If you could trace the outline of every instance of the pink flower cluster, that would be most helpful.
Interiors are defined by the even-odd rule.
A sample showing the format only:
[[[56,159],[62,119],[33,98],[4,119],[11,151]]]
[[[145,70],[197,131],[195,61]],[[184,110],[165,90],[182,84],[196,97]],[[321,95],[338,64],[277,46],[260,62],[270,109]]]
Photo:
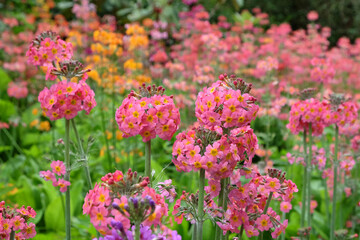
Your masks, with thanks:
[[[242,127],[249,125],[251,121],[255,119],[259,109],[258,105],[253,104],[257,100],[247,93],[243,94],[241,90],[229,88],[223,81],[218,81],[209,88],[204,88],[202,92],[199,93],[196,102],[195,114],[198,120],[201,125],[211,128],[218,126],[225,128]],[[236,87],[243,80],[239,79],[232,82]],[[218,78],[224,79],[223,74]]]
[[[15,239],[29,239],[35,237],[36,233],[35,224],[27,221],[31,218],[35,218],[36,214],[35,210],[29,206],[26,209],[23,205],[20,209],[14,208],[10,208],[9,206],[5,207],[5,203],[3,200],[0,204],[0,239],[10,239],[10,235],[11,231],[15,231]]]
[[[73,52],[72,45],[70,42],[66,42],[59,38],[61,37],[54,32],[48,31],[41,34],[36,38],[32,42],[26,54],[28,58],[28,63],[32,65],[39,66],[47,66],[52,65],[52,62],[58,62],[71,59]]]
[[[331,66],[330,61],[326,59],[314,58],[311,60],[311,64],[313,67],[310,73],[311,77],[311,78],[313,81],[325,84],[331,83],[333,80],[335,76],[335,69]]]
[[[265,206],[271,192],[272,194],[272,199],[281,201],[281,210],[287,212],[292,208],[290,203],[293,198],[293,194],[298,191],[296,185],[290,180],[286,180],[281,171],[274,169],[270,169],[274,172],[268,176],[262,176],[257,172],[252,172],[252,179],[247,183],[242,183],[239,179],[233,184],[237,186],[235,187],[230,186],[228,210],[226,212],[222,221],[216,223],[225,231],[229,231],[239,233],[239,227],[243,225],[245,233],[248,237],[259,236],[259,232],[274,229],[272,233],[272,237],[275,238],[279,237],[281,233],[284,233],[287,226],[287,220],[281,223],[280,217],[272,208],[268,208],[267,212],[264,211]]]
[[[130,168],[125,176],[122,172],[118,170],[113,173],[109,173],[102,178],[103,183],[99,184],[95,184],[95,187],[87,193],[83,207],[83,214],[86,214],[90,216],[91,222],[100,233],[104,235],[110,235],[112,227],[111,225],[111,221],[121,222],[125,230],[131,229],[131,222],[128,214],[123,214],[112,206],[115,204],[121,209],[126,211],[128,202],[131,197],[151,198],[155,205],[153,211],[142,224],[145,226],[157,226],[161,225],[161,219],[168,214],[168,205],[166,204],[163,196],[155,192],[155,190],[147,186],[149,182],[148,178],[137,177],[137,172],[132,172]]]
[[[204,168],[211,177],[211,178],[218,179],[229,177],[232,173],[238,162],[244,161],[243,164],[249,166],[258,146],[257,138],[252,129],[248,126],[244,127],[232,129],[229,135],[222,135],[217,132],[199,128],[183,132],[177,135],[176,140],[173,146],[173,158],[172,160],[178,171],[183,171],[188,172],[192,170],[197,171]],[[202,136],[209,136],[208,141],[211,135],[213,136],[213,141],[206,142]],[[221,128],[218,130],[222,133]]]
[[[85,110],[87,114],[96,106],[95,95],[94,91],[88,86],[84,80],[79,81],[79,83],[73,82],[68,82],[65,80],[57,83],[51,86],[50,89],[46,88],[46,87],[39,93],[38,100],[41,104],[42,109],[51,120],[56,120],[61,118],[72,119],[77,115],[79,111]]]
[[[326,165],[326,160],[325,149],[323,148],[318,149],[316,145],[313,145],[312,148],[312,156],[313,158],[311,160],[312,165],[317,166],[318,169],[322,171],[323,171]],[[290,164],[295,164],[293,163],[299,164],[306,165],[306,162],[304,160],[304,152],[301,152],[300,156],[292,155],[291,153],[287,153],[286,156],[287,157]]]
[[[133,93],[135,92],[130,93],[128,97],[124,99],[120,107],[117,109],[115,117],[120,130],[124,133],[125,138],[140,134],[145,142],[149,141],[158,135],[161,139],[170,140],[179,127],[180,121],[180,116],[178,108],[174,105],[173,98],[162,94],[164,91],[162,87],[155,89],[155,87],[148,87],[142,86],[143,91],[149,91],[155,94],[144,96]]]
[[[19,99],[27,97],[28,93],[27,82],[23,81],[19,82],[10,82],[8,85],[8,87],[7,92],[10,97],[13,97]]]
[[[51,166],[52,170],[42,171],[40,171],[40,177],[41,177],[46,181],[50,181],[52,182],[54,187],[60,187],[60,191],[62,192],[66,192],[68,186],[70,186],[70,182],[67,181],[62,178],[61,178],[66,172],[66,168],[63,162],[58,160],[59,161],[53,161],[51,164]],[[57,174],[58,178],[56,176]]]
[[[287,127],[293,134],[297,134],[301,131],[308,130],[310,122],[312,126],[313,135],[321,135],[325,126],[325,117],[324,113],[328,112],[328,106],[323,102],[318,101],[317,99],[311,98],[294,103],[291,107],[289,122]]]

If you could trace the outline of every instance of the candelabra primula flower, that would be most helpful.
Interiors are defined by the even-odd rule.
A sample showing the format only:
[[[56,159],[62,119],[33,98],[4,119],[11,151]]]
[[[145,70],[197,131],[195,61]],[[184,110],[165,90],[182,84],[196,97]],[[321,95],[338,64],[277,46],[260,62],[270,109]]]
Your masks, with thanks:
[[[86,114],[89,114],[92,109],[96,106],[95,95],[94,91],[85,83],[87,69],[84,70],[83,65],[77,61],[72,60],[68,61],[60,62],[61,70],[53,69],[50,73],[55,76],[57,75],[65,77],[67,79],[52,85],[49,90],[46,86],[39,94],[38,99],[44,112],[51,120],[55,120],[65,118],[68,120],[73,118],[77,115],[79,111],[85,110]],[[83,77],[83,79],[78,82],[69,81],[74,77]]]
[[[73,52],[72,45],[70,42],[66,42],[61,39],[60,36],[55,33],[50,31],[47,31],[42,33],[35,38],[30,45],[26,55],[28,58],[28,63],[37,66],[51,66],[54,61],[58,62],[71,59]]]
[[[131,229],[131,224],[137,223],[146,226],[153,227],[161,226],[163,220],[168,214],[168,207],[163,196],[155,192],[155,189],[148,187],[149,181],[148,177],[139,177],[136,172],[132,172],[130,168],[125,175],[118,170],[113,173],[109,173],[102,177],[102,183],[97,185],[86,195],[83,207],[83,214],[89,215],[92,223],[99,232],[104,235],[109,235],[115,229],[111,227],[110,221],[116,221],[121,222],[125,231]]]
[[[250,127],[246,126],[247,127],[237,128],[232,130],[229,135],[221,135],[222,131],[220,127],[218,132],[201,127],[195,128],[195,129],[183,132],[177,135],[176,140],[173,146],[173,158],[172,160],[178,171],[183,171],[188,172],[192,170],[197,171],[201,169],[205,169],[213,179],[219,179],[231,176],[232,173],[238,162],[242,162],[246,165],[251,164],[251,160],[254,155],[255,150],[258,148],[256,135],[255,135]]]
[[[15,233],[15,239],[27,239],[35,237],[36,233],[35,224],[29,221],[30,218],[36,218],[36,211],[29,206],[28,207],[22,206],[20,209],[16,208],[10,208],[9,206],[5,207],[5,203],[3,200],[0,204],[0,239],[10,239],[10,235],[12,231]]]
[[[255,119],[259,108],[255,103],[256,99],[249,94],[252,86],[253,85],[245,83],[242,79],[237,78],[233,75],[229,77],[226,74],[218,76],[220,80],[215,83],[209,88],[205,88],[197,96],[195,112],[197,118],[200,124],[211,128],[217,126],[229,129],[229,128],[242,127],[249,125],[251,121]]]
[[[125,134],[122,136],[126,138],[140,134],[142,137],[144,142],[147,142],[154,138],[158,135],[161,139],[170,140],[179,127],[180,121],[180,116],[178,108],[175,105],[171,96],[163,95],[165,90],[163,87],[155,87],[155,85],[146,87],[145,84],[140,88],[139,93],[132,91],[122,103],[122,105],[117,109],[115,117],[120,130]]]
[[[28,93],[27,82],[23,81],[19,81],[21,82],[11,82],[8,84],[8,88],[7,90],[8,96],[13,97],[19,99],[27,97]]]
[[[296,185],[290,180],[285,180],[285,174],[276,169],[269,169],[268,175],[262,176],[258,173],[247,183],[243,183],[239,180],[227,187],[229,201],[228,205],[228,209],[223,215],[217,223],[224,232],[229,231],[239,233],[239,226],[243,226],[247,236],[257,236],[259,232],[266,231],[270,229],[274,229],[273,235],[276,236],[282,232],[284,232],[288,221],[280,222],[280,216],[269,207],[266,212],[264,212],[266,202],[271,195],[274,200],[281,201],[281,210],[285,212],[291,209],[290,201],[293,199],[293,193],[298,191]]]
[[[63,162],[58,160],[59,161],[53,161],[51,164],[51,166],[52,170],[42,171],[40,171],[39,175],[46,181],[51,181],[54,187],[60,187],[60,191],[62,192],[66,192],[68,186],[70,186],[70,182],[67,181],[62,178],[65,174],[66,172],[66,168]],[[58,175],[58,178],[55,176]]]

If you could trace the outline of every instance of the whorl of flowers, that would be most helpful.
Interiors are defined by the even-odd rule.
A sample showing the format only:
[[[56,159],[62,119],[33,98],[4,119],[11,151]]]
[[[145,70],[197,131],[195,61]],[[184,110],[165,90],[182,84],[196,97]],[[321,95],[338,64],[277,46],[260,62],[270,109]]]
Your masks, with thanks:
[[[168,213],[168,207],[164,199],[161,195],[156,193],[154,189],[148,187],[149,181],[148,177],[139,177],[136,172],[132,172],[130,168],[125,176],[122,172],[118,170],[113,173],[110,173],[104,176],[100,185],[96,184],[94,188],[87,193],[83,207],[83,214],[88,214],[93,225],[102,235],[110,235],[112,231],[111,221],[121,222],[125,232],[131,228],[131,226],[141,222],[143,226],[158,226],[162,220]]]
[[[26,98],[28,94],[27,82],[25,81],[22,81],[18,82],[11,82],[8,84],[8,88],[7,90],[8,96],[13,97],[17,99]]]
[[[40,171],[40,177],[41,177],[46,181],[51,181],[54,187],[60,187],[60,191],[62,192],[66,192],[68,186],[70,186],[70,182],[65,180],[62,178],[61,177],[65,175],[66,171],[66,168],[63,162],[58,160],[59,161],[53,161],[51,164],[51,166],[52,170],[42,171]],[[57,179],[56,175],[60,176]]]
[[[42,33],[35,38],[30,45],[26,55],[28,58],[28,63],[32,65],[39,66],[51,65],[53,61],[60,61],[69,60],[73,55],[73,51],[71,42],[66,42],[61,39],[59,35],[51,31],[47,31]]]
[[[239,161],[246,165],[250,165],[256,149],[258,148],[257,142],[257,138],[252,129],[248,126],[245,127],[233,129],[228,135],[222,135],[221,127],[216,131],[212,131],[203,127],[199,127],[195,129],[183,132],[177,135],[177,138],[173,146],[173,158],[172,160],[178,171],[185,171],[187,172],[192,170],[197,171],[201,169],[205,169],[209,173],[212,178],[217,179],[229,177]]]
[[[354,124],[358,116],[358,107],[356,103],[352,102],[345,98],[345,96],[341,94],[337,94],[333,93],[335,94],[330,94],[327,105],[328,106],[326,110],[327,110],[324,114],[324,118],[327,125],[336,124],[340,126],[345,126],[346,124],[350,125]]]
[[[302,131],[309,129],[309,124],[312,124],[313,135],[321,135],[323,131],[324,127],[326,127],[325,120],[323,115],[328,107],[325,102],[321,102],[312,97],[315,95],[315,89],[304,89],[300,94],[300,98],[301,100],[293,104],[291,107],[289,122],[287,127],[293,134],[297,134]]]
[[[290,180],[285,180],[285,174],[276,169],[269,169],[268,175],[262,176],[258,173],[247,183],[244,183],[239,180],[228,187],[229,200],[228,209],[224,214],[224,218],[217,222],[217,223],[224,232],[229,231],[239,233],[239,227],[242,226],[247,236],[251,237],[259,235],[259,232],[273,229],[272,236],[273,238],[277,238],[281,233],[285,232],[287,225],[287,220],[281,222],[280,217],[273,209],[268,208],[267,212],[264,212],[266,203],[271,193],[272,193],[272,199],[277,200],[281,202],[281,211],[288,212],[291,208],[290,202],[293,198],[293,193],[298,191],[296,185]]]
[[[331,66],[330,61],[326,59],[314,58],[311,60],[311,64],[313,67],[310,74],[313,81],[322,83],[326,84],[331,82],[334,78],[335,74],[335,69]]]
[[[41,106],[46,115],[52,120],[56,120],[61,118],[72,119],[77,115],[79,111],[85,110],[87,115],[96,106],[95,95],[94,91],[89,87],[85,81],[87,77],[86,74],[89,70],[84,68],[80,62],[72,60],[59,62],[60,69],[51,68],[50,75],[50,79],[53,76],[61,76],[66,79],[52,85],[49,90],[46,86],[39,94],[38,100],[41,104]],[[74,77],[83,77],[83,79],[78,82],[70,81]]]
[[[30,218],[35,218],[36,214],[35,210],[29,206],[26,209],[23,205],[20,209],[16,208],[10,208],[9,206],[5,207],[5,203],[3,200],[0,204],[0,239],[10,239],[11,232],[15,232],[15,239],[29,239],[35,237],[36,233],[35,224],[29,221]]]
[[[247,93],[250,92],[252,85],[245,83],[242,79],[237,78],[232,74],[229,78],[225,73],[219,76],[220,80],[215,83],[209,88],[205,88],[198,95],[196,102],[195,114],[200,124],[212,128],[219,126],[223,128],[228,128],[243,127],[249,125],[251,121],[255,119],[259,108],[255,103],[256,99]]]
[[[125,138],[139,134],[142,136],[144,143],[154,138],[158,135],[161,139],[170,140],[179,127],[180,121],[180,116],[178,108],[174,104],[172,96],[163,95],[165,90],[162,86],[156,87],[155,85],[151,86],[146,86],[145,84],[139,88],[139,92],[137,93],[133,91],[124,100],[116,112],[115,118],[118,124],[119,128],[123,133]]]

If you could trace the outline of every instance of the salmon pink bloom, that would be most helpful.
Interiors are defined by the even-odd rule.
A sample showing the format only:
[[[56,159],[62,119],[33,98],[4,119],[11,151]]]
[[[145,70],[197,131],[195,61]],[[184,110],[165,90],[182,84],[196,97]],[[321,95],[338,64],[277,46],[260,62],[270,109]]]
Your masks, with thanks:
[[[67,181],[63,179],[59,179],[57,182],[57,186],[61,187],[60,188],[61,193],[62,192],[66,192],[67,191],[67,187],[70,186],[70,182]]]
[[[273,225],[271,221],[270,222],[270,217],[268,215],[264,214],[263,214],[256,220],[255,224],[256,222],[257,228],[261,231],[266,231],[273,227]]]
[[[53,171],[53,173],[58,175],[60,176],[65,174],[66,173],[66,169],[64,164],[63,162],[58,160],[59,161],[54,161],[51,163],[51,167]]]

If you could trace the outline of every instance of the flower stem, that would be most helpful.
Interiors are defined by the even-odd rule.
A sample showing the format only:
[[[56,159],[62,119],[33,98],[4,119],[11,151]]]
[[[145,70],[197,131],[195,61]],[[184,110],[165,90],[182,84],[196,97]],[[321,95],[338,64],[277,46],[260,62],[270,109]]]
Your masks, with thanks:
[[[333,166],[334,170],[334,174],[333,193],[333,200],[332,213],[330,231],[330,240],[334,240],[335,238],[335,229],[336,209],[336,202],[337,190],[337,186],[338,162],[338,140],[339,130],[337,125],[335,125],[335,142],[334,159]]]
[[[11,230],[10,236],[9,240],[15,240],[15,231],[13,230]]]
[[[312,133],[312,125],[310,122],[309,127],[309,154],[307,158],[307,162],[306,166],[307,170],[307,211],[308,209],[307,216],[308,220],[307,225],[310,226],[311,226],[311,183],[310,185],[311,179],[311,170],[312,152],[312,146],[313,142]]]
[[[197,236],[197,224],[195,224],[197,223],[193,224],[193,231],[192,240],[196,240]]]
[[[149,141],[145,143],[145,175],[149,177],[150,185],[151,183],[151,140],[149,140]]]
[[[241,240],[242,238],[243,233],[244,229],[244,225],[242,223],[240,230],[238,239]]]
[[[267,214],[267,211],[270,205],[271,199],[272,201],[273,192],[270,192],[269,196],[266,203],[263,213],[263,214]],[[262,240],[263,239],[263,235],[264,231],[262,231],[259,236],[259,240]]]
[[[303,184],[302,199],[301,219],[301,226],[302,228],[305,227],[306,202],[306,197],[307,193],[306,189],[307,181],[307,166],[304,166]],[[303,138],[303,145],[304,157],[304,161],[307,162],[306,160],[307,156],[307,142],[306,144],[307,134],[306,129],[304,129]]]
[[[71,169],[70,160],[70,120],[65,120],[65,160],[66,172],[64,178],[65,180],[70,182],[70,167]],[[71,222],[70,201],[70,186],[68,186],[67,189],[65,197],[65,224],[66,236],[66,240],[70,240],[71,238]]]
[[[88,159],[83,148],[81,140],[78,132],[77,129],[74,119],[71,119],[71,124],[73,127],[74,132],[80,149],[81,158],[84,162],[84,168],[86,176],[87,181],[89,186],[89,189],[92,189],[92,182],[89,169]]]
[[[136,223],[135,226],[135,240],[140,240],[140,223]]]
[[[200,169],[199,180],[199,189],[198,208],[198,231],[197,229],[198,240],[202,240],[203,238],[203,231],[204,205],[204,194],[205,176],[205,171],[204,169]]]
[[[226,184],[225,179],[221,179],[220,181],[221,187],[220,192],[218,198],[218,205],[219,207],[223,207],[223,203],[224,199],[223,197],[225,190]],[[217,224],[216,229],[215,236],[215,240],[220,240],[222,236],[222,231],[221,229]]]

